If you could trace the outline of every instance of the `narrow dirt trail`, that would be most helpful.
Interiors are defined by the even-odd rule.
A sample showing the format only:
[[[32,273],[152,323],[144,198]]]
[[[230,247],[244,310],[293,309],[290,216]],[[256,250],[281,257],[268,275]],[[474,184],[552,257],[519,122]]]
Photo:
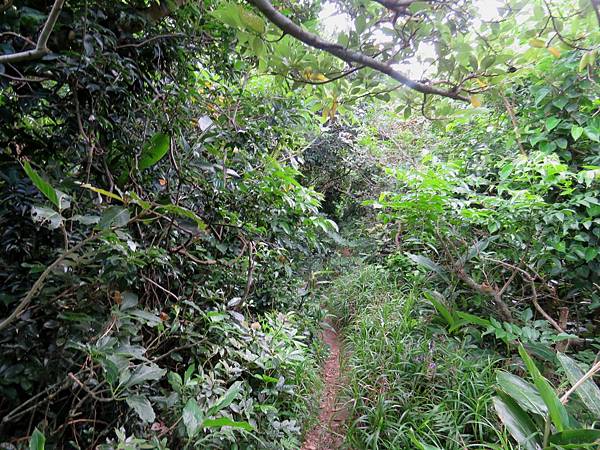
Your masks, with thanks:
[[[342,381],[340,371],[341,346],[337,332],[330,323],[328,327],[323,330],[323,341],[329,346],[330,354],[323,367],[322,372],[324,387],[320,404],[320,410],[317,424],[309,431],[300,450],[333,450],[340,449],[344,440],[344,425],[348,416],[348,412],[338,401],[338,395]]]

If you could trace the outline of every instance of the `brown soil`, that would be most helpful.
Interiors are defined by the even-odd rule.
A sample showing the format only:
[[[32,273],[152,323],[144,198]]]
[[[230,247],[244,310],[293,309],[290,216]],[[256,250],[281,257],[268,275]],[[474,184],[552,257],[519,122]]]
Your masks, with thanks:
[[[337,401],[341,383],[340,366],[341,345],[336,331],[332,326],[328,326],[323,332],[323,339],[330,349],[330,353],[322,371],[325,386],[322,395],[320,406],[320,411],[317,424],[308,432],[301,450],[335,450],[341,448],[344,440],[344,425],[348,417],[348,411]]]

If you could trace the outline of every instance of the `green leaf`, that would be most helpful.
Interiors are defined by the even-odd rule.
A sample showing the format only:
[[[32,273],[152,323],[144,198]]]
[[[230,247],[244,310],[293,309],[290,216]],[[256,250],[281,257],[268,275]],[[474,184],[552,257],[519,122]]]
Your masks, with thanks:
[[[223,396],[216,401],[214,405],[209,408],[207,412],[207,416],[211,416],[215,414],[221,410],[229,406],[235,399],[241,390],[242,381],[238,381],[233,383]]]
[[[60,210],[61,208],[58,194],[56,190],[38,174],[36,170],[32,168],[28,161],[25,161],[23,165],[24,170],[29,178],[41,193],[45,196]]]
[[[551,435],[549,439],[550,443],[563,446],[568,445],[573,445],[590,444],[599,443],[600,437],[600,430],[590,429],[576,429],[574,430],[568,430]],[[580,448],[579,446],[574,448]]]
[[[535,386],[520,377],[504,371],[499,371],[496,378],[498,384],[503,391],[514,399],[518,403],[520,407],[527,411],[537,414],[544,417],[548,414],[548,410],[543,400],[539,394]]]
[[[33,432],[30,439],[29,444],[29,450],[45,450],[45,435],[36,427]]]
[[[163,369],[155,364],[151,363],[148,365],[142,365],[136,368],[136,369],[129,377],[122,387],[128,388],[137,384],[152,380],[154,381],[158,380],[164,376],[166,372],[166,369]]]
[[[455,320],[453,315],[449,309],[443,303],[441,294],[434,292],[424,292],[424,296],[430,301],[437,311],[446,321],[451,328],[455,324]]]
[[[91,190],[92,191],[108,197],[112,198],[121,202],[125,202],[123,198],[113,193],[100,188],[95,187],[89,184],[80,184],[80,187]]]
[[[202,411],[195,400],[196,399],[190,398],[187,402],[183,410],[182,415],[182,419],[186,429],[188,437],[191,438],[195,436],[198,432],[204,416]]]
[[[575,391],[579,397],[589,410],[598,418],[600,418],[600,389],[592,379],[588,379],[578,387]],[[560,363],[564,370],[571,385],[573,385],[579,381],[584,375],[584,373],[573,359],[564,354],[559,352],[557,355]]]
[[[417,264],[437,273],[440,277],[446,281],[448,281],[445,270],[440,266],[427,257],[419,255],[408,253],[405,255]]]
[[[207,228],[206,223],[196,214],[192,211],[184,207],[172,204],[166,205],[161,205],[157,207],[157,210],[176,215],[181,217],[190,219],[194,221],[200,230],[203,230]]]
[[[568,143],[567,139],[560,137],[562,138],[559,138],[554,141],[559,148],[562,149],[566,149],[568,145]]]
[[[156,326],[162,322],[160,318],[155,314],[144,310],[136,309],[137,310],[128,311],[128,314],[149,326],[153,327]]]
[[[573,125],[571,129],[571,135],[574,140],[575,141],[576,141],[580,138],[584,131],[584,128],[581,127],[576,125]]]
[[[510,163],[505,165],[504,165],[500,171],[499,174],[501,180],[505,180],[512,172],[514,168],[514,165]]]
[[[600,132],[590,127],[586,127],[584,130],[585,133],[588,138],[596,142],[600,142]]]
[[[241,28],[242,24],[237,5],[229,3],[225,3],[225,4],[211,13],[216,19],[232,27]]]
[[[540,432],[534,423],[523,409],[515,402],[510,397],[501,395],[492,399],[494,407],[500,419],[516,442],[528,450],[541,450],[542,448],[539,436]]]
[[[155,164],[163,158],[169,150],[170,142],[170,138],[167,134],[161,133],[156,133],[144,147],[142,150],[138,164],[138,168],[141,170],[147,169]]]
[[[239,17],[243,25],[248,29],[262,35],[265,33],[266,29],[264,20],[259,16],[255,14],[251,11],[245,8],[238,4],[238,11]]]
[[[556,117],[550,117],[546,119],[545,124],[548,131],[550,131],[554,129],[561,121],[562,120]]]
[[[556,393],[550,384],[541,374],[534,362],[528,354],[524,347],[520,344],[519,349],[519,353],[526,365],[529,373],[532,377],[535,385],[539,393],[548,409],[551,419],[558,431],[562,431],[568,428],[569,420],[568,415],[566,410],[560,401]]]
[[[38,207],[34,206],[31,210],[32,218],[35,222],[40,223],[50,229],[57,229],[63,224],[64,218],[60,213],[53,209],[42,207]]]
[[[238,422],[226,417],[214,419],[205,419],[202,424],[202,427],[211,428],[220,428],[224,426],[228,426],[232,427],[241,428],[247,431],[251,431],[254,429],[252,425],[245,421]]]
[[[134,409],[140,418],[145,422],[150,423],[154,422],[155,418],[155,413],[151,404],[149,400],[145,396],[137,395],[127,396],[126,400],[127,404],[133,409]]]
[[[118,228],[127,225],[130,219],[130,214],[128,209],[118,206],[109,206],[103,213],[98,223],[98,226],[103,229],[114,227]]]

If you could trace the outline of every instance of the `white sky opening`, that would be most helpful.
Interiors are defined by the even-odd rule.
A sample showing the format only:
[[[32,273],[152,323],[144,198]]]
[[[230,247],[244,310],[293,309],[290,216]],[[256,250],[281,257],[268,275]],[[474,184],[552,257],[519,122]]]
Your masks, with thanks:
[[[349,15],[338,11],[335,3],[329,1],[324,3],[319,14],[319,19],[322,26],[322,34],[324,38],[335,41],[340,33],[347,32],[353,29],[353,22]],[[420,43],[415,57],[395,65],[395,67],[409,77],[415,79],[419,79],[425,76],[429,65],[421,61],[436,57],[433,46],[428,43]],[[493,21],[501,16],[500,10],[505,3],[501,0],[474,0],[474,5],[478,11],[478,17],[475,19],[474,26],[479,27],[483,21]],[[389,42],[391,37],[381,32],[375,33],[375,40],[382,43]]]

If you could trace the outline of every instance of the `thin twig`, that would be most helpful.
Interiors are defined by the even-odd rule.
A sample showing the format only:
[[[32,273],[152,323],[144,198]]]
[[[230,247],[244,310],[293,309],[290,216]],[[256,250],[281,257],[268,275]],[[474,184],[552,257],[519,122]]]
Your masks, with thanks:
[[[589,379],[598,372],[600,371],[600,361],[593,365],[587,373],[572,386],[561,398],[561,403],[565,404],[568,402],[569,398],[574,391],[580,387],[583,383]]]
[[[101,236],[101,234],[94,234],[85,239],[69,250],[65,252],[45,269],[29,291],[9,316],[0,323],[0,332],[7,327],[19,316],[24,312],[40,289],[43,287],[46,279],[55,268],[68,256],[79,250],[89,243]]]

